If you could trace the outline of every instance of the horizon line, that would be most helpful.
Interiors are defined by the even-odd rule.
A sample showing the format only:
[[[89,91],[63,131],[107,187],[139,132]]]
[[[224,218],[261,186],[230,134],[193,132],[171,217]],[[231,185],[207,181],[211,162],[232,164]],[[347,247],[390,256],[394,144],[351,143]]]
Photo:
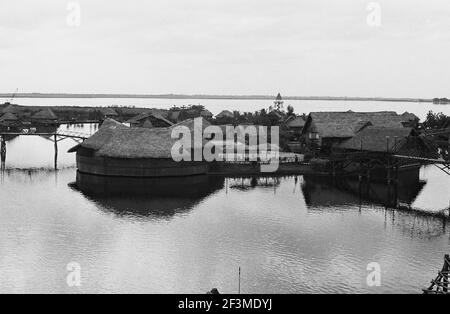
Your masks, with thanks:
[[[170,93],[166,94],[139,94],[117,93],[39,93],[33,92],[31,93],[0,93],[0,98],[84,98],[117,98],[166,99],[225,99],[248,100],[271,100],[275,99],[276,95],[230,95],[208,94],[174,94]],[[433,102],[433,99],[429,98],[397,97],[381,97],[373,96],[369,97],[363,96],[283,96],[283,100],[316,100],[355,101],[380,101],[403,102]]]

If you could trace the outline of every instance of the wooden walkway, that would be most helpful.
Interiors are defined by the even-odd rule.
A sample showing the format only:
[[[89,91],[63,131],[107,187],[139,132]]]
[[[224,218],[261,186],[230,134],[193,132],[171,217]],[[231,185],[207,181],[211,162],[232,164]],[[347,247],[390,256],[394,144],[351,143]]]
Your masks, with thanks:
[[[0,141],[1,145],[0,152],[2,169],[4,169],[6,160],[7,153],[6,140],[5,138],[9,136],[39,136],[51,141],[54,143],[54,169],[57,170],[58,168],[58,142],[67,139],[72,139],[77,142],[81,143],[92,135],[84,133],[71,131],[59,131],[51,133],[50,132],[46,133],[34,132],[24,131],[26,132],[0,132]]]
[[[85,133],[68,131],[59,131],[55,133],[43,133],[21,132],[4,132],[0,133],[0,136],[40,136],[45,137],[56,136],[62,138],[70,138],[74,139],[85,140],[91,136],[91,135]]]
[[[449,286],[450,262],[450,257],[449,255],[445,255],[444,260],[444,265],[442,269],[438,274],[438,275],[435,279],[431,281],[431,286],[427,289],[423,290],[424,294],[450,294],[449,290]]]

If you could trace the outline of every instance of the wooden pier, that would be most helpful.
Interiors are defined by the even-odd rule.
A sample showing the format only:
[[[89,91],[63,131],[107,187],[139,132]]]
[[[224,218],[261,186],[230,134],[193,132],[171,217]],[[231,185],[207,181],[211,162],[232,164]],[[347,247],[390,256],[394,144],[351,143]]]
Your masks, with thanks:
[[[4,132],[0,133],[0,139],[1,147],[0,151],[1,159],[1,168],[5,170],[5,166],[7,153],[6,137],[29,136],[39,136],[51,141],[54,143],[54,169],[58,171],[58,143],[63,140],[68,139],[72,139],[80,143],[91,136],[88,134],[78,132],[66,131],[57,131],[52,133],[44,132]]]
[[[431,285],[428,289],[424,289],[423,292],[425,294],[442,294],[446,295],[450,294],[449,290],[449,286],[450,262],[450,255],[445,255],[444,260],[444,265],[442,269],[438,274],[438,275],[435,279],[431,281]]]

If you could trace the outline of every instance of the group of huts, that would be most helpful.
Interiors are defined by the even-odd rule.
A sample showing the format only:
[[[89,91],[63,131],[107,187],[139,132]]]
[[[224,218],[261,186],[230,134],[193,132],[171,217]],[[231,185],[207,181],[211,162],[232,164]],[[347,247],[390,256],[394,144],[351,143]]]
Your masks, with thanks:
[[[346,112],[314,112],[309,114],[302,132],[302,140],[305,148],[311,151],[319,152],[323,155],[328,155],[334,152],[354,152],[358,151],[374,153],[410,153],[418,156],[422,153],[426,154],[432,152],[432,144],[427,141],[425,137],[420,136],[417,130],[419,119],[416,115],[406,112],[403,115],[388,111],[378,112],[358,112],[348,111]]]
[[[208,173],[208,165],[194,160],[190,161],[175,162],[171,154],[176,140],[171,137],[173,128],[182,125],[186,126],[194,133],[194,119],[188,119],[176,124],[157,112],[149,111],[138,115],[122,124],[108,118],[97,133],[81,144],[73,148],[70,152],[77,152],[77,164],[80,171],[92,174],[118,176],[180,176],[202,174]],[[426,148],[426,141],[416,141],[421,139],[415,129],[419,121],[418,117],[410,113],[398,114],[394,112],[348,112],[313,112],[305,117],[292,115],[283,122],[297,136],[291,145],[298,145],[303,152],[314,151],[322,155],[330,154],[335,151],[342,151],[391,152],[396,151]],[[225,137],[213,140],[220,145],[238,147],[244,146],[247,153],[250,149],[247,143],[241,143],[234,139],[231,144]],[[191,152],[183,152],[195,157],[195,150],[202,150],[206,139],[202,139],[202,147],[197,147],[192,143]],[[284,157],[292,157],[296,160],[302,160],[297,155],[287,152],[282,152]],[[211,124],[207,119],[202,118],[203,129]],[[421,142],[424,147],[417,147]],[[219,126],[225,130],[226,125]],[[222,115],[229,114],[222,111]]]
[[[11,104],[7,104],[0,112],[0,128],[5,131],[11,131],[17,129],[25,128],[31,126],[48,126],[57,124],[58,118],[50,108],[44,108],[37,110],[32,111],[24,109],[19,106]]]

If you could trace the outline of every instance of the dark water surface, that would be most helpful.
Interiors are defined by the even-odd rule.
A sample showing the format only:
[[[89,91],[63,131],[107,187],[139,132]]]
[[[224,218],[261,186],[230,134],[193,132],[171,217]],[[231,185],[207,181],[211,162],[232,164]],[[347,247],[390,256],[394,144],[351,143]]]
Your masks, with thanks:
[[[151,189],[153,183],[146,183],[150,193],[145,194],[137,188],[142,182],[115,182],[78,177],[78,187],[76,183],[76,170],[72,168],[59,171],[7,171],[0,179],[0,292],[61,292],[202,293],[215,286],[224,292],[237,292],[237,268],[242,266],[242,291],[249,293],[340,292],[417,292],[429,282],[441,266],[444,253],[449,251],[450,230],[443,219],[410,212],[388,210],[378,204],[361,200],[351,192],[298,177],[283,178],[231,179],[215,177],[196,177],[173,186],[175,196],[169,197],[162,191]],[[382,268],[382,287],[370,289],[366,284],[367,264],[371,262],[379,262]],[[79,263],[82,270],[82,287],[70,289],[66,283],[66,265],[71,262]],[[423,199],[424,187],[413,204]],[[441,175],[433,171],[426,174],[432,177]],[[136,188],[130,195],[125,186]],[[99,194],[88,192],[93,185]],[[101,191],[100,185],[112,193]],[[86,192],[78,191],[81,186]]]

